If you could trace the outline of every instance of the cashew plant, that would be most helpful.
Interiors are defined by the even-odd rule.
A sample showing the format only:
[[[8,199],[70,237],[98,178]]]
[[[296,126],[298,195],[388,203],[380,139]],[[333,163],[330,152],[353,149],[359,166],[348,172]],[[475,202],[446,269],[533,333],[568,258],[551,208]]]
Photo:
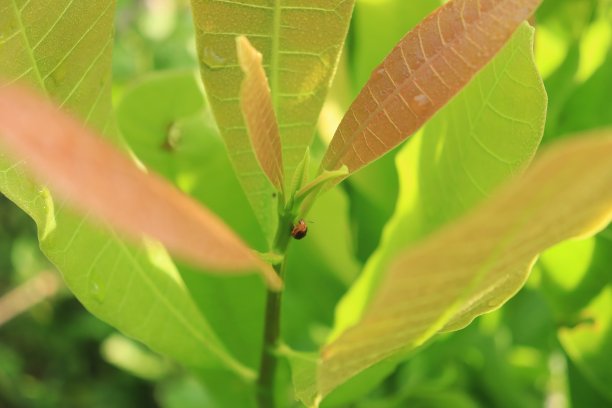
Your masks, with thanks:
[[[433,10],[397,43],[373,72],[340,121],[330,141],[315,136],[316,125],[338,65],[355,0],[191,0],[201,79],[189,72],[172,72],[141,83],[112,105],[113,0],[70,1],[7,0],[0,7],[0,190],[36,221],[41,249],[61,273],[68,287],[90,312],[155,351],[195,371],[210,388],[217,406],[343,405],[362,396],[439,333],[463,328],[476,317],[500,307],[522,287],[539,253],[562,241],[594,234],[607,226],[612,215],[612,133],[604,130],[576,137],[552,147],[533,160],[544,130],[547,96],[533,59],[534,28],[527,23],[540,0],[451,0]],[[381,172],[359,179],[362,169],[393,150],[399,186],[397,201],[375,249],[359,260],[353,238],[372,220],[348,217],[351,204],[341,186],[352,180],[375,203],[390,180]]]

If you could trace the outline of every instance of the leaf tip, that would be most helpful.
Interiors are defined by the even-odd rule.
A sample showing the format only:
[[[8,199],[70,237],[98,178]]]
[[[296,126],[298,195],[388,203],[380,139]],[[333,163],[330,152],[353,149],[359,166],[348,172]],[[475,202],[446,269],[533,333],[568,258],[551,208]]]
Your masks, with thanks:
[[[249,75],[249,69],[248,67],[252,64],[261,64],[262,59],[262,55],[251,43],[246,36],[242,35],[236,37],[236,46],[238,61],[241,68],[245,74]]]

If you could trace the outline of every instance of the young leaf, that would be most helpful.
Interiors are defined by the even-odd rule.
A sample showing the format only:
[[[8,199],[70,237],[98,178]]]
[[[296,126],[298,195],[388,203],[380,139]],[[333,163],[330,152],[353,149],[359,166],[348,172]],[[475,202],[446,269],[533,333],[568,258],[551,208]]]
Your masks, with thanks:
[[[336,169],[346,164],[350,172],[354,172],[393,148],[413,133],[467,84],[471,79],[503,46],[524,19],[529,17],[542,0],[451,0],[433,13],[403,38],[375,71],[344,117],[332,140],[321,165],[321,171]]]
[[[274,271],[256,258],[246,245],[214,215],[158,177],[144,173],[132,162],[68,116],[61,113],[52,105],[30,91],[14,86],[0,88],[0,139],[10,152],[27,160],[27,165],[36,176],[50,185],[72,205],[84,212],[90,212],[133,237],[140,238],[142,234],[158,239],[176,253],[204,268],[225,273],[235,273],[260,269],[271,286],[279,289],[280,283]]]
[[[346,166],[342,166],[339,170],[324,171],[311,181],[303,186],[302,188],[295,193],[294,201],[293,204],[294,208],[298,209],[301,214],[306,213],[314,202],[321,190],[327,182],[346,177],[348,170]]]
[[[289,186],[289,191],[296,192],[308,182],[310,175],[310,163],[311,157],[310,148],[307,147],[303,158],[298,164],[296,168],[294,173],[293,178]]]
[[[416,348],[439,331],[462,327],[478,315],[498,307],[521,287],[530,268],[538,254],[550,246],[569,238],[591,234],[604,227],[612,217],[612,160],[612,131],[588,136],[582,136],[559,145],[547,152],[520,178],[511,183],[470,214],[396,257],[361,320],[343,333],[322,350],[316,378],[319,396],[323,396],[352,376],[375,363],[400,351],[404,352]]]
[[[383,238],[376,252],[369,259],[362,274],[338,307],[334,331],[339,332],[356,323],[393,258],[404,248],[415,243],[461,216],[490,195],[494,189],[511,176],[520,172],[529,164],[535,154],[542,136],[546,113],[546,93],[533,58],[534,29],[524,22],[501,52],[447,105],[418,132],[411,141],[401,148],[395,159],[400,185],[399,197],[392,217],[386,225]]]
[[[240,35],[236,40],[238,59],[240,65],[245,75],[242,84],[240,94],[241,108],[253,149],[260,166],[270,181],[280,192],[284,194],[283,164],[279,129],[265,72],[262,65],[262,55],[254,48],[246,37]]]
[[[228,148],[228,152],[241,183],[269,242],[274,240],[278,219],[277,200],[273,196],[274,189],[254,157],[239,104],[240,86],[243,75],[236,59],[235,35],[246,35],[263,55],[263,65],[270,83],[272,102],[278,121],[281,137],[285,179],[290,182],[297,165],[311,141],[316,123],[343,45],[355,0],[332,0],[315,2],[311,0],[275,1],[231,0],[191,0],[196,30],[196,37],[203,82],[218,125]]]

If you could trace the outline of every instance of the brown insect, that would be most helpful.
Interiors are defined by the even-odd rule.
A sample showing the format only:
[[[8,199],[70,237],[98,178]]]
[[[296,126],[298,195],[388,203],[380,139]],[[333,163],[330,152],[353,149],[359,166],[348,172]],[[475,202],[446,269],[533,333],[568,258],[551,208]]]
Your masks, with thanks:
[[[300,219],[296,225],[294,225],[291,231],[291,235],[294,239],[299,240],[303,238],[307,235],[308,228],[306,222],[302,219]]]

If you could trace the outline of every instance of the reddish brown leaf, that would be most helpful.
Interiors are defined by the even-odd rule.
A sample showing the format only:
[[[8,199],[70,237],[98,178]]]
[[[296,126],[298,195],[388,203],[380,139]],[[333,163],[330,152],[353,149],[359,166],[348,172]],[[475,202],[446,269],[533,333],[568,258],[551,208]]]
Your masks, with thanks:
[[[272,102],[271,92],[262,63],[262,54],[253,47],[245,36],[236,37],[238,60],[245,76],[241,86],[240,97],[242,111],[256,158],[261,168],[273,185],[280,191],[284,191],[283,164],[279,129]]]
[[[31,91],[18,87],[10,86],[0,89],[0,140],[10,153],[22,158],[35,177],[48,184],[52,190],[74,207],[107,222],[134,239],[146,235],[160,241],[176,254],[211,272],[237,274],[259,269],[273,288],[280,288],[280,281],[270,266],[261,262],[239,238],[215,215],[154,174],[147,174],[136,167],[134,163],[76,121]]]
[[[331,170],[347,164],[350,172],[357,170],[390,150],[412,134],[466,85],[479,70],[483,68],[503,46],[522,22],[529,17],[542,0],[452,0],[435,11],[403,38],[373,73],[371,77],[344,117],[335,134],[321,165],[322,170]]]

